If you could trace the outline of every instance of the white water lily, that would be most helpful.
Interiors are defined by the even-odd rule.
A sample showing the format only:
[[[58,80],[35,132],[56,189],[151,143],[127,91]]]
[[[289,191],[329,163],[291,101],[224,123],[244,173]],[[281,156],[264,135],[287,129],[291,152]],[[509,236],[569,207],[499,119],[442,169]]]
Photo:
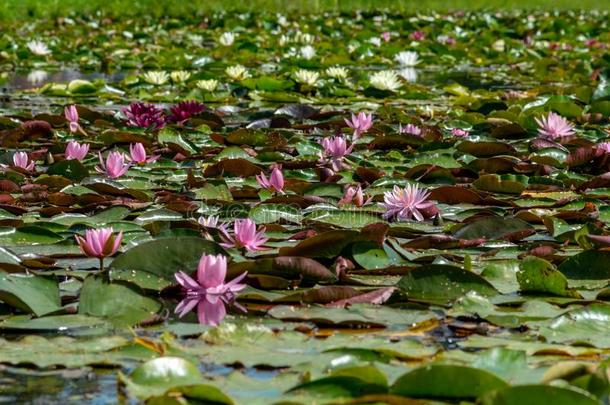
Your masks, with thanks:
[[[301,57],[307,60],[312,59],[316,54],[316,52],[314,47],[310,45],[306,45],[306,46],[301,47],[300,52]]]
[[[219,85],[219,84],[218,80],[214,79],[209,79],[207,80],[200,80],[196,82],[196,86],[201,89],[209,92],[213,92]]]
[[[378,47],[381,45],[381,38],[377,37],[371,37],[368,42]]]
[[[408,82],[411,83],[415,83],[417,80],[417,70],[412,67],[405,67],[397,72],[399,76],[400,76]]]
[[[294,73],[295,80],[301,84],[305,84],[311,86],[315,86],[319,78],[319,73],[314,71],[304,70],[306,69],[300,69]]]
[[[45,56],[51,54],[51,51],[45,43],[41,41],[37,40],[31,40],[33,41],[29,41],[26,45],[30,52],[34,54],[35,55],[41,56]]]
[[[149,71],[145,73],[144,73],[142,77],[144,81],[150,84],[157,85],[162,85],[168,82],[170,78],[169,74],[167,72],[163,71]]]
[[[34,70],[30,72],[29,72],[27,76],[27,81],[33,85],[38,85],[42,83],[48,78],[48,74],[46,71],[42,70]]]
[[[325,70],[326,75],[330,77],[335,79],[342,80],[346,79],[348,75],[348,71],[346,68],[340,67],[330,67]]]
[[[374,73],[369,80],[371,86],[379,90],[395,91],[399,89],[402,85],[397,74],[393,71],[385,70]]]
[[[179,70],[181,71],[174,71],[170,73],[170,75],[172,82],[176,83],[180,83],[185,82],[190,78],[191,74],[190,72],[183,70]]]
[[[417,65],[419,62],[419,58],[417,53],[412,51],[403,51],[397,54],[396,54],[394,58],[396,62],[397,62],[402,66],[412,67]]]
[[[295,37],[295,40],[303,44],[311,44],[314,42],[315,38],[312,34],[304,33],[298,32]]]
[[[250,77],[250,75],[245,67],[241,65],[235,65],[226,68],[225,73],[232,79],[236,81],[240,81]]]
[[[231,32],[225,32],[220,36],[219,41],[219,43],[224,46],[231,46],[234,42],[235,38],[235,34]]]

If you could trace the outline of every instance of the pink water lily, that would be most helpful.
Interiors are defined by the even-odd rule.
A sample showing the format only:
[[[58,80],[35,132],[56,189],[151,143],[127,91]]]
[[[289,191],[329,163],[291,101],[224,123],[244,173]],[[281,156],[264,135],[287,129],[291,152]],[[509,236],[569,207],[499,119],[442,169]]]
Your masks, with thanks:
[[[23,169],[27,171],[33,171],[35,167],[35,163],[31,160],[30,160],[29,156],[26,152],[18,151],[20,152],[15,152],[13,155],[13,166],[19,168]]]
[[[83,134],[86,134],[78,122],[79,120],[79,115],[77,109],[75,105],[71,105],[64,108],[64,115],[69,124],[69,128],[70,132],[75,133],[79,132]]]
[[[423,211],[427,211],[435,207],[434,203],[428,200],[430,193],[424,189],[420,189],[418,184],[413,185],[409,184],[403,189],[398,186],[394,186],[393,190],[384,193],[384,203],[379,204],[387,211],[382,216],[387,219],[394,218],[397,220],[414,219],[419,221],[423,221],[425,217]]]
[[[83,253],[90,257],[102,258],[114,255],[120,246],[122,239],[122,231],[117,234],[113,234],[113,227],[108,228],[94,229],[89,229],[85,231],[85,237],[77,235],[75,237]]]
[[[381,33],[381,38],[386,42],[390,41],[391,37],[391,33],[387,31]]]
[[[89,151],[90,145],[88,144],[80,144],[77,142],[72,140],[67,143],[64,155],[66,160],[76,160],[81,161],[85,158]]]
[[[558,114],[550,111],[546,117],[536,118],[535,119],[539,127],[538,130],[538,134],[543,137],[554,139],[575,134],[574,125]]]
[[[128,125],[130,126],[148,129],[159,129],[165,126],[166,118],[164,111],[152,104],[148,104],[139,102],[134,102],[127,107],[122,109],[123,114],[126,116]]]
[[[184,101],[179,103],[174,106],[170,107],[171,114],[169,120],[180,124],[184,123],[192,116],[202,112],[207,108],[204,104],[197,101],[192,101]]]
[[[603,142],[596,145],[595,146],[596,149],[606,154],[610,154],[610,142]]]
[[[399,133],[404,134],[409,134],[411,135],[420,136],[422,132],[421,128],[415,125],[411,124],[407,124],[407,125],[403,127],[403,126],[399,124]]]
[[[410,38],[413,40],[417,41],[421,41],[425,39],[425,34],[423,31],[417,30],[410,34]]]
[[[465,137],[469,135],[469,131],[464,129],[458,128],[454,128],[451,130],[451,134],[456,137]]]
[[[209,255],[203,254],[198,264],[196,281],[186,273],[181,271],[175,274],[176,281],[185,289],[186,296],[176,307],[175,311],[181,318],[196,307],[199,323],[217,326],[226,315],[225,304],[235,303],[236,294],[246,288],[246,284],[239,283],[246,277],[247,273],[243,273],[226,284],[225,280],[227,271],[227,258],[222,255]]]
[[[127,158],[131,161],[139,165],[143,165],[147,163],[155,162],[160,156],[155,155],[148,157],[145,147],[142,143],[131,143],[130,146],[130,156]]]
[[[239,248],[244,248],[249,251],[256,251],[265,249],[262,245],[269,239],[265,235],[265,230],[264,228],[257,232],[256,224],[251,219],[247,218],[248,219],[237,219],[234,223],[234,230],[233,235],[228,234],[220,236],[224,239],[224,243],[221,243],[222,246],[228,248],[234,247]]]
[[[339,206],[344,205],[352,204],[357,207],[361,207],[368,204],[372,201],[372,196],[365,200],[365,197],[362,189],[360,185],[356,186],[351,186],[347,188],[345,192],[343,197],[339,200],[338,204]]]
[[[343,158],[351,153],[353,145],[348,146],[347,141],[342,137],[338,136],[334,136],[331,138],[325,138],[320,142],[324,149],[324,155],[330,159],[332,168],[335,172],[341,169],[342,163]]]
[[[108,154],[105,163],[101,152],[99,154],[100,165],[95,168],[97,172],[104,174],[109,178],[114,179],[123,176],[128,170],[130,166],[129,164],[125,162],[125,158],[124,154],[116,151],[113,151]]]
[[[345,119],[344,120],[347,125],[354,130],[354,138],[359,138],[363,134],[367,132],[372,126],[372,114],[367,114],[361,111],[358,115],[354,114],[351,115],[351,120]]]
[[[271,174],[268,179],[263,172],[255,176],[258,183],[262,188],[276,192],[281,193],[283,192],[284,184],[284,177],[281,168],[277,167],[274,167]]]

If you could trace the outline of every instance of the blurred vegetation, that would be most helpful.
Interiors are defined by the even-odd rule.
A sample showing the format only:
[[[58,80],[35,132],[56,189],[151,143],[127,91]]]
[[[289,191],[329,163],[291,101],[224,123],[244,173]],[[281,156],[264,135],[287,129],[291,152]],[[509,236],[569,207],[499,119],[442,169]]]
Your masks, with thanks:
[[[351,12],[357,10],[371,11],[384,9],[399,13],[407,13],[426,10],[446,11],[451,10],[544,9],[548,10],[593,9],[606,10],[610,9],[610,0],[582,0],[578,1],[568,0],[243,0],[239,1],[217,0],[190,0],[186,1],[172,0],[0,0],[0,20],[21,20],[44,18],[55,18],[65,16],[99,14],[110,18],[147,15],[158,17],[162,16],[188,18],[202,16],[219,10],[234,11],[261,11],[289,13],[317,13],[327,11]]]

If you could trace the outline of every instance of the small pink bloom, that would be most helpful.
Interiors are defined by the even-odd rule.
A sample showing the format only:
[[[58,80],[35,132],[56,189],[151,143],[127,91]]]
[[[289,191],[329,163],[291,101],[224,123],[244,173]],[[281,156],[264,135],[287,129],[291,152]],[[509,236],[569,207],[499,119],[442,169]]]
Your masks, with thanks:
[[[408,124],[404,127],[399,124],[399,133],[404,134],[408,134],[418,136],[420,136],[422,132],[421,128],[417,126],[412,124]]]
[[[284,177],[281,168],[275,167],[273,169],[269,179],[262,173],[256,176],[257,181],[262,188],[280,193],[283,192],[284,184]]]
[[[147,154],[145,148],[142,143],[137,143],[133,144],[130,144],[130,156],[127,158],[131,161],[139,165],[142,165],[156,161],[160,157],[155,155],[156,156],[147,157]]]
[[[425,211],[434,207],[434,203],[428,200],[430,193],[423,189],[420,189],[418,185],[413,185],[409,184],[404,189],[394,185],[393,191],[384,192],[384,203],[380,204],[386,211],[383,217],[387,219],[394,218],[397,220],[414,219],[420,221],[424,221],[424,214],[420,211]]]
[[[90,145],[88,144],[80,144],[77,142],[72,140],[67,144],[64,155],[66,160],[76,160],[81,161],[85,158],[88,153]]]
[[[123,176],[128,170],[130,166],[128,163],[125,163],[125,157],[123,153],[112,151],[107,156],[106,162],[104,162],[101,152],[99,154],[100,165],[96,167],[96,172],[104,174],[109,178],[114,179]]]
[[[381,38],[386,42],[390,41],[391,37],[391,33],[387,31],[381,34]]]
[[[333,170],[336,171],[340,170],[342,163],[342,159],[346,156],[350,154],[353,148],[353,144],[348,147],[347,141],[342,137],[335,136],[331,138],[325,138],[320,142],[324,149],[324,155],[331,159],[331,165]]]
[[[82,128],[78,123],[79,119],[79,115],[77,109],[75,105],[65,106],[64,115],[69,124],[69,128],[70,132],[75,133],[79,132],[85,134],[84,130]]]
[[[198,319],[200,323],[216,326],[222,321],[226,314],[225,304],[234,303],[236,295],[245,288],[247,284],[239,284],[248,273],[243,273],[226,284],[227,260],[224,255],[209,255],[203,254],[198,265],[196,281],[187,274],[181,271],[175,274],[175,278],[185,290],[186,296],[177,306],[175,310],[181,318],[197,306]]]
[[[339,206],[344,205],[352,204],[357,207],[361,207],[368,204],[372,201],[372,196],[365,201],[364,193],[360,185],[356,186],[351,186],[347,188],[342,199],[338,203]]]
[[[454,128],[451,130],[451,134],[456,137],[465,137],[469,135],[469,132],[470,131],[459,128]]]
[[[610,142],[603,142],[596,145],[596,149],[601,151],[606,154],[610,154]]]
[[[425,39],[425,33],[422,31],[421,31],[417,30],[419,31],[415,31],[409,35],[412,40],[418,41],[421,41]]]
[[[553,112],[549,112],[546,117],[536,118],[535,119],[539,127],[538,132],[540,136],[553,139],[561,137],[573,135],[575,134],[574,125],[561,116]]]
[[[352,114],[351,117],[351,121],[345,118],[344,120],[347,125],[354,130],[354,137],[358,138],[372,127],[372,114],[367,114],[361,111],[358,115]]]
[[[84,238],[78,235],[75,236],[76,239],[83,253],[88,256],[91,257],[101,258],[111,256],[117,252],[122,240],[122,232],[116,235],[113,234],[113,229],[111,228],[93,229],[86,230]]]
[[[25,152],[15,152],[13,155],[13,166],[16,167],[23,169],[27,171],[33,171],[35,167],[35,162],[31,161],[27,153]]]
[[[233,235],[226,234],[220,236],[224,239],[224,243],[221,243],[222,246],[228,248],[234,247],[239,248],[244,248],[250,251],[256,251],[265,249],[261,246],[269,239],[265,235],[265,228],[257,232],[256,225],[251,219],[247,218],[248,219],[237,219],[234,223],[234,231]]]

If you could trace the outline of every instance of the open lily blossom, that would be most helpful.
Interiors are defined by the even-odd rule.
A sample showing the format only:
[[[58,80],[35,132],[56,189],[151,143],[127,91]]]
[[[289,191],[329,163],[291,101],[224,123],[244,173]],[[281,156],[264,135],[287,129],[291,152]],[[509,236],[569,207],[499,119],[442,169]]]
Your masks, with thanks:
[[[408,124],[404,126],[403,127],[400,123],[399,126],[399,133],[404,134],[408,134],[412,135],[419,136],[423,133],[422,132],[421,128],[413,124]]]
[[[138,102],[134,102],[122,110],[127,119],[127,125],[147,129],[159,129],[165,126],[166,120],[166,116],[162,109],[159,108],[152,104]]]
[[[156,161],[160,157],[155,155],[151,156],[147,156],[146,150],[143,144],[138,142],[134,144],[130,144],[130,154],[128,158],[130,162],[135,163],[139,165],[144,165],[147,163],[151,163]]]
[[[22,151],[14,152],[12,159],[13,163],[13,167],[19,168],[28,171],[33,171],[35,168],[35,162],[31,160],[27,153]]]
[[[348,146],[346,139],[340,136],[336,136],[329,138],[325,138],[320,142],[324,149],[324,156],[331,159],[331,163],[335,171],[340,169],[343,158],[351,153],[353,149],[353,145]]]
[[[64,154],[65,160],[76,160],[81,161],[85,158],[89,151],[90,145],[86,143],[81,144],[76,141],[70,140],[67,145]]]
[[[451,130],[451,134],[456,137],[465,137],[469,135],[469,130],[458,128],[454,128]]]
[[[196,307],[199,323],[215,326],[219,325],[226,315],[225,304],[235,304],[236,294],[246,288],[246,284],[239,283],[247,276],[246,271],[226,284],[227,262],[226,256],[220,255],[209,255],[203,254],[198,264],[196,281],[183,271],[175,273],[175,278],[185,291],[185,297],[177,306],[175,311],[181,318]],[[244,311],[243,307],[237,306]]]
[[[420,189],[418,184],[410,184],[405,187],[394,186],[393,190],[384,193],[384,202],[379,205],[385,209],[384,218],[388,219],[392,218],[399,221],[413,219],[420,221],[425,219],[425,211],[430,209],[435,206],[433,202],[428,200],[430,193],[424,189]]]
[[[95,168],[98,173],[104,174],[111,179],[115,179],[120,177],[124,175],[128,170],[130,165],[124,161],[126,160],[124,153],[113,151],[108,154],[105,162],[100,151],[99,153],[99,158],[100,164]]]
[[[171,107],[170,108],[171,115],[169,116],[169,120],[178,123],[182,124],[188,120],[192,116],[203,112],[206,108],[205,104],[192,100],[181,102]]]
[[[601,142],[603,143],[599,143],[594,147],[598,150],[601,151],[606,154],[610,154],[610,142]]]
[[[259,184],[262,188],[276,192],[281,193],[283,192],[284,184],[284,177],[281,168],[274,167],[268,179],[264,173],[256,174],[256,179]]]
[[[77,235],[75,237],[82,252],[86,255],[91,257],[102,258],[112,256],[117,252],[122,240],[123,235],[122,231],[117,234],[114,234],[113,227],[108,227],[110,228],[90,229],[86,230],[84,237]]]
[[[269,240],[265,235],[265,229],[264,227],[258,232],[255,222],[248,218],[246,219],[239,219],[235,220],[232,234],[221,235],[224,241],[221,245],[227,248],[242,248],[252,252],[264,249],[263,245]]]
[[[554,139],[575,134],[574,125],[560,115],[550,111],[546,117],[536,118],[535,119],[539,127],[538,132],[540,136]]]
[[[37,40],[29,41],[26,45],[30,52],[35,55],[40,56],[46,56],[51,54],[52,53],[50,49],[48,48],[47,44],[41,41]]]
[[[409,51],[403,51],[395,55],[394,59],[402,66],[409,67],[413,67],[417,65],[420,61],[417,52]]]
[[[371,87],[384,91],[396,92],[402,85],[398,76],[394,71],[385,70],[377,72],[371,75],[370,79],[370,83]]]
[[[354,130],[354,137],[359,138],[363,134],[367,132],[372,126],[372,120],[373,122],[372,114],[367,114],[363,112],[358,113],[360,114],[352,114],[351,119],[352,120],[344,119],[347,125]]]

